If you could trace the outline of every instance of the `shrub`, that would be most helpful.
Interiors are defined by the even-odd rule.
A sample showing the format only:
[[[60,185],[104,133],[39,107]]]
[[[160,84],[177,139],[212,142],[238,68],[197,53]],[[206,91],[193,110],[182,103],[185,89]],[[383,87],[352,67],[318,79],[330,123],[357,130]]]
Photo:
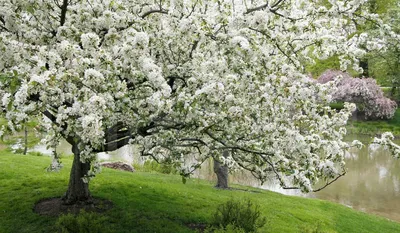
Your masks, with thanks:
[[[106,217],[103,216],[97,213],[89,212],[85,212],[83,209],[78,215],[68,214],[60,216],[57,221],[56,225],[58,232],[65,233],[106,233],[111,232],[107,226],[105,226]]]
[[[39,156],[37,157],[42,156],[46,156],[42,153],[37,151],[31,151],[27,153],[28,155],[33,156]]]
[[[257,229],[263,226],[266,222],[266,218],[262,217],[259,205],[254,204],[251,200],[244,200],[240,201],[236,200],[230,200],[218,206],[216,211],[213,216],[212,225],[225,229],[228,229],[229,224],[233,227],[242,229],[246,232],[257,232]],[[232,231],[238,229],[231,229]]]
[[[332,93],[333,101],[340,102],[351,102],[356,104],[359,111],[365,113],[365,118],[370,119],[384,118],[389,119],[393,117],[397,107],[396,102],[385,97],[383,92],[374,79],[370,78],[353,78],[348,74],[340,71],[328,70],[318,78],[318,83],[325,83],[333,80],[340,75],[343,78],[337,84],[337,89]]]
[[[165,174],[177,174],[178,172],[176,168],[175,168],[170,164],[160,164],[153,160],[149,160],[145,161],[142,167],[137,167],[139,166],[135,165],[135,168],[138,168],[138,170],[149,171],[154,171],[159,172]]]

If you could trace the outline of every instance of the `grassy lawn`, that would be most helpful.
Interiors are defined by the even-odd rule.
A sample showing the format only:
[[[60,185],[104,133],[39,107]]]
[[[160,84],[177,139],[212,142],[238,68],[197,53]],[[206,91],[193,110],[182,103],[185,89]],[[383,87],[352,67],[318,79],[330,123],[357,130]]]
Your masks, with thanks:
[[[91,191],[94,196],[111,200],[114,204],[114,208],[103,213],[105,220],[104,224],[117,233],[128,232],[169,232],[173,233],[186,232],[195,232],[186,226],[193,223],[209,223],[214,212],[219,203],[225,202],[231,198],[248,198],[261,205],[261,209],[268,222],[259,232],[357,232],[400,232],[400,223],[387,220],[383,218],[356,211],[344,206],[320,200],[286,196],[277,193],[243,187],[258,192],[217,190],[213,188],[213,184],[203,180],[191,179],[184,185],[180,176],[146,172],[137,172],[131,173],[109,169],[105,169],[91,182]],[[66,190],[71,162],[70,158],[63,159],[65,167],[58,173],[49,173],[44,170],[52,160],[48,157],[12,154],[4,151],[0,151],[0,232],[8,233],[19,232],[56,232],[55,224],[58,218],[36,215],[32,210],[34,203],[44,198],[62,195]],[[320,231],[311,231],[319,226]]]
[[[373,135],[380,134],[384,132],[390,131],[395,135],[400,138],[400,108],[398,108],[395,113],[394,117],[392,119],[386,120],[363,121],[357,120],[358,121],[353,120],[349,121],[348,126],[347,128],[349,133],[360,134],[364,134]]]

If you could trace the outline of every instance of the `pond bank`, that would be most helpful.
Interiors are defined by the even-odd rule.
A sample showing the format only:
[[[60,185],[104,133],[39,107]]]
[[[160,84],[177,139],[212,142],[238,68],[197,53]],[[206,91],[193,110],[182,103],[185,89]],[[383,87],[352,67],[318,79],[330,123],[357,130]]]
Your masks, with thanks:
[[[91,191],[94,196],[110,200],[115,204],[114,208],[104,213],[107,225],[116,232],[196,232],[187,226],[192,224],[208,224],[214,211],[218,205],[232,198],[247,198],[259,204],[262,213],[267,219],[267,223],[259,232],[311,232],[318,228],[319,232],[377,232],[381,233],[400,232],[400,223],[360,212],[344,206],[326,201],[288,196],[264,190],[255,189],[260,192],[249,192],[238,190],[220,190],[213,188],[213,184],[207,181],[195,179],[189,179],[186,184],[182,183],[180,176],[146,172],[136,172],[132,173],[108,169],[104,169],[91,183]],[[0,190],[0,232],[54,232],[54,224],[58,218],[36,215],[32,210],[34,203],[42,199],[61,195],[66,190],[71,159],[66,157],[63,161],[65,166],[59,173],[48,173],[43,168],[51,162],[49,157],[26,156],[0,151],[0,182],[3,186]],[[233,187],[253,190],[253,188],[238,186]]]
[[[348,134],[359,134],[371,136],[378,136],[383,133],[388,131],[392,132],[394,136],[398,139],[400,139],[400,108],[398,108],[395,113],[394,117],[392,119],[384,120],[373,120],[353,119],[349,120],[346,129],[347,127]]]

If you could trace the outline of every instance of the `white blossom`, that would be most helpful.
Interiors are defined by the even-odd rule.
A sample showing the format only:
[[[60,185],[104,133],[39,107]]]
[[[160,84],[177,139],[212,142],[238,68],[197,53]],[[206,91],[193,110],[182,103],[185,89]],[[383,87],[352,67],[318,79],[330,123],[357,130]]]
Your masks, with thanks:
[[[312,191],[321,179],[333,180],[345,171],[344,155],[350,146],[342,140],[346,132],[344,127],[355,106],[348,103],[339,113],[329,107],[332,96],[328,91],[335,86],[331,83],[322,85],[309,79],[304,67],[319,58],[339,57],[342,68],[351,67],[357,69],[357,57],[365,53],[365,49],[384,49],[388,37],[399,38],[386,27],[379,28],[375,35],[360,34],[357,29],[366,19],[379,21],[378,17],[365,11],[362,1],[331,0],[327,6],[311,0],[287,1],[276,10],[260,6],[261,1],[235,1],[235,7],[229,2],[206,1],[200,5],[192,1],[164,1],[160,2],[126,1],[81,1],[68,1],[67,13],[61,18],[62,12],[55,1],[36,1],[37,11],[29,11],[27,1],[21,0],[16,8],[15,1],[4,0],[4,25],[7,30],[0,28],[0,75],[12,76],[14,86],[2,84],[0,94],[3,106],[13,103],[12,109],[5,109],[11,131],[30,117],[41,118],[43,112],[54,114],[50,121],[41,122],[52,132],[48,138],[64,137],[79,146],[81,162],[94,162],[96,152],[120,146],[111,139],[116,138],[122,143],[139,143],[143,153],[172,163],[184,173],[189,173],[209,157],[217,157],[225,150],[232,152],[224,161],[230,166],[238,168],[240,163],[264,182],[275,168],[273,175],[285,187],[294,186],[306,192]],[[392,141],[389,134],[375,142],[393,148],[397,157],[400,151]],[[88,182],[97,170],[93,168],[83,179]],[[196,158],[186,165],[189,155]],[[153,9],[164,9],[160,13]],[[119,134],[112,133],[118,128]]]

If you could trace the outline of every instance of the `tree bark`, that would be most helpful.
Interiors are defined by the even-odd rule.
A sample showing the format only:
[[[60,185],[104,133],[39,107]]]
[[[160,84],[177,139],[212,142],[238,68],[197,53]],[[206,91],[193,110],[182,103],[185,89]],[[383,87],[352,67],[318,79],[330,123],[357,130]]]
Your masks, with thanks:
[[[90,169],[90,163],[82,163],[80,160],[80,151],[77,144],[73,144],[72,149],[74,156],[73,164],[71,169],[68,189],[63,198],[63,203],[68,205],[79,204],[89,204],[93,202],[92,197],[89,190],[89,184],[84,182],[82,178],[87,174]]]
[[[217,176],[217,181],[216,188],[227,189],[229,188],[228,183],[228,173],[229,171],[227,166],[221,163],[216,159],[214,159],[214,171]],[[228,151],[224,151],[223,154],[224,158],[228,157]]]
[[[26,155],[27,154],[28,146],[28,135],[27,126],[25,126],[24,129],[24,150],[23,155]]]

